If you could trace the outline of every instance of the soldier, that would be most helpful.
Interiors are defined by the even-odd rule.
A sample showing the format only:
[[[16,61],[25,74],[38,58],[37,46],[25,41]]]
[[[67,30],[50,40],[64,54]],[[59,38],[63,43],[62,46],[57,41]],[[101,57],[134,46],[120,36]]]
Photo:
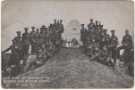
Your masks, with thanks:
[[[98,28],[98,25],[99,27],[98,21],[96,19],[95,23],[94,27],[95,25],[95,29],[97,32]]]
[[[91,51],[91,55],[90,60],[99,60],[100,58],[101,51],[100,50],[97,46],[93,46],[95,47],[92,47]]]
[[[48,41],[48,33],[47,29],[45,25],[42,25],[40,29],[40,39],[42,44],[47,42],[45,41]]]
[[[53,28],[53,32],[56,32],[57,26],[57,21],[58,20],[54,19]]]
[[[60,33],[63,33],[64,31],[64,26],[62,22],[64,21],[62,20],[60,20],[60,26],[59,24],[60,29]]]
[[[91,19],[89,24],[88,25],[88,32],[90,35],[88,36],[94,35],[92,34],[96,34],[94,33],[95,31],[95,22],[94,24],[93,19]]]
[[[125,36],[123,38],[122,42],[122,46],[126,48],[132,48],[133,43],[132,38],[132,36],[130,35],[128,30],[125,30]]]
[[[54,37],[53,32],[54,34],[53,28],[53,24],[50,24],[49,29],[49,37],[47,37],[51,40],[53,40]]]
[[[99,61],[104,64],[111,66],[112,64],[111,59],[108,48],[107,46],[103,46],[102,50],[101,48],[100,50],[101,50],[99,58]]]
[[[99,33],[101,34],[103,31],[103,24],[102,26],[101,22],[99,22],[98,29]]]
[[[21,32],[19,31],[15,32],[17,33],[17,35],[14,39],[17,43],[18,44],[22,44],[21,41],[22,43],[22,39]]]
[[[116,35],[115,36],[115,31],[113,30],[111,30],[111,34],[110,43],[109,49],[110,47],[110,53],[114,63],[115,66],[116,63],[117,55],[117,51],[118,39]]]
[[[24,28],[25,31],[22,35],[23,48],[23,55],[24,57],[28,55],[29,48],[30,42],[30,36],[28,32],[28,28]]]
[[[30,28],[32,29],[31,33],[35,33],[35,27],[33,26]]]
[[[125,30],[125,34],[122,40],[122,47],[121,45],[118,49],[118,56],[120,59],[120,50],[123,49],[124,51],[123,56],[124,62],[125,64],[129,62],[130,60],[129,61],[130,56],[129,55],[131,54],[129,54],[133,48],[133,45],[132,36],[130,35],[128,30]]]
[[[14,41],[15,39],[16,45],[18,48],[18,49],[20,56],[21,60],[23,57],[23,50],[22,46],[23,48],[22,41],[21,31],[17,31],[16,34],[17,32],[17,36],[13,39]]]
[[[102,46],[107,46],[108,47],[109,46],[110,38],[109,34],[107,34],[107,29],[104,29],[102,34],[101,35],[101,42],[100,43],[101,47],[100,48],[104,47]]]
[[[34,46],[35,50],[36,55],[37,54],[40,47],[41,47],[40,34],[39,29],[36,29],[35,38],[35,48]]]
[[[32,30],[30,34],[30,38],[31,48],[31,53],[34,54],[35,52],[35,41],[36,43],[35,38],[36,32],[35,31],[35,27],[33,25],[31,28]]]
[[[19,73],[20,69],[20,68],[19,64],[21,59],[20,54],[20,50],[15,39],[12,40],[12,45],[10,47],[3,51],[3,53],[5,53],[10,50],[11,50],[11,54],[10,59],[8,63],[8,65],[11,70],[9,73],[10,76],[15,76]]]
[[[83,23],[82,25],[81,23],[81,31],[80,29],[81,37],[80,38],[83,43],[84,47],[85,45],[85,43],[86,39],[85,41],[86,33],[87,33],[85,28]]]
[[[92,18],[91,20],[90,18],[90,23],[88,25],[88,30],[91,30],[89,31],[93,30],[93,29],[95,25]]]

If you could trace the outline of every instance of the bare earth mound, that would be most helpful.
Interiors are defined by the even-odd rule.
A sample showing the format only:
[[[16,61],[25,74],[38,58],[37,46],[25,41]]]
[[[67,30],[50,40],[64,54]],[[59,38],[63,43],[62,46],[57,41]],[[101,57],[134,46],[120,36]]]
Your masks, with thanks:
[[[127,88],[132,87],[133,83],[133,78],[130,77],[126,75],[123,75],[121,74],[109,67],[99,63],[95,61],[90,61],[88,57],[83,54],[80,49],[62,48],[59,53],[58,53],[52,58],[45,63],[46,64],[32,71],[30,71],[22,75],[20,75],[20,77],[25,76],[26,78],[33,77],[41,77],[47,79],[41,83],[31,84],[33,83],[27,83],[27,85],[22,86],[22,85],[17,87],[28,88],[68,88]]]

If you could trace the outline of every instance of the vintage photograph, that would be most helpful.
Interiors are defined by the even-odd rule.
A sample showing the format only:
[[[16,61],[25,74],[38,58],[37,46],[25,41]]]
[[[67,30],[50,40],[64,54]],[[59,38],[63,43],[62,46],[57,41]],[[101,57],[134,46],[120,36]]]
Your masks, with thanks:
[[[49,88],[56,89],[73,89],[89,89],[93,88],[95,89],[114,88],[112,89],[121,88],[134,88],[134,2],[131,0],[3,0],[1,8],[1,46],[1,76],[2,88],[17,89],[45,89]]]

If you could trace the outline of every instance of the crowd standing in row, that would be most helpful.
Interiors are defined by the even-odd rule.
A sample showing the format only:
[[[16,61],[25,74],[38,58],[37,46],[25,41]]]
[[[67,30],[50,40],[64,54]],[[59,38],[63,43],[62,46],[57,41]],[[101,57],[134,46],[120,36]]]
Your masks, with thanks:
[[[3,62],[5,68],[3,69],[7,69],[7,67],[11,67],[8,69],[14,69],[13,72],[10,72],[11,75],[15,76],[21,71],[20,67],[21,69],[20,61],[22,61],[23,65],[27,67],[25,71],[27,71],[30,66],[28,64],[27,66],[27,61],[26,61],[29,55],[35,55],[39,58],[36,58],[41,61],[37,63],[43,64],[47,59],[55,54],[60,48],[62,44],[62,34],[64,31],[64,27],[62,23],[62,20],[57,20],[55,19],[53,24],[51,24],[47,27],[44,25],[40,27],[42,28],[35,28],[33,25],[31,28],[31,32],[26,26],[24,29],[25,32],[22,35],[21,31],[16,31],[17,35],[12,41],[12,45],[10,47],[3,51],[3,53],[7,52],[7,51],[11,50],[11,54],[10,61],[9,60],[8,64]]]
[[[130,58],[131,58],[129,54],[132,50],[133,53],[133,43],[132,36],[130,35],[128,30],[125,30],[125,34],[122,40],[122,45],[120,46],[118,46],[119,41],[118,40],[117,36],[115,34],[115,30],[111,30],[111,35],[109,35],[107,31],[109,30],[105,29],[104,29],[103,25],[100,23],[102,22],[96,21],[94,23],[93,19],[90,19],[90,23],[87,26],[87,30],[84,25],[85,24],[81,24],[81,28],[80,33],[81,33],[81,37],[80,37],[83,44],[84,50],[84,51],[86,54],[86,55],[90,56],[90,60],[97,60],[101,62],[106,64],[115,66],[117,61],[120,57],[120,50],[122,50],[123,49],[126,55],[123,55],[124,59],[125,59],[124,61],[125,63],[130,62]]]
[[[62,20],[54,20],[54,23],[49,25],[47,28],[45,25],[41,26],[41,28],[36,28],[33,26],[31,27],[31,31],[29,31],[29,28],[25,27],[24,29],[24,33],[22,33],[19,31],[17,31],[17,35],[12,41],[12,45],[1,53],[4,53],[10,50],[11,50],[11,54],[10,59],[8,62],[4,63],[5,62],[3,59],[2,63],[3,71],[7,71],[9,72],[8,75],[11,76],[15,76],[19,74],[23,69],[23,73],[24,72],[28,71],[32,64],[36,64],[35,66],[37,66],[37,64],[41,65],[50,57],[52,56],[60,50],[60,47],[64,44],[62,43],[67,43],[69,47],[71,46],[73,47],[79,44],[77,40],[73,38],[71,42],[69,41],[63,41],[62,38],[62,34],[64,31],[64,25],[62,24]],[[111,35],[108,34],[107,29],[104,29],[103,25],[98,21],[93,22],[93,19],[91,19],[87,29],[85,28],[84,24],[81,24],[80,37],[81,40],[83,44],[84,52],[84,53],[90,57],[90,60],[97,60],[108,65],[110,65],[115,66],[118,59],[120,59],[124,61],[126,63],[130,63],[128,62],[134,63],[131,60],[134,60],[133,53],[133,43],[131,35],[130,35],[128,30],[125,30],[125,34],[122,41],[122,45],[118,47],[118,42],[119,42],[117,37],[115,34],[115,30],[111,30]],[[123,49],[124,49],[124,53],[121,59],[120,50]],[[34,55],[35,56],[31,58],[32,55]],[[11,70],[6,70],[9,69]],[[21,66],[22,64],[22,68]]]

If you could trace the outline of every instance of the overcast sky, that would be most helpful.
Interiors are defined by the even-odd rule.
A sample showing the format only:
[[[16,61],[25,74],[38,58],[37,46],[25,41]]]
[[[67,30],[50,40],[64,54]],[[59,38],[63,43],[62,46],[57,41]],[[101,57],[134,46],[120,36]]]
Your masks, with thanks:
[[[69,21],[70,23],[73,19],[74,20],[78,21],[78,23],[84,23],[86,27],[88,23],[90,18],[101,21],[106,29],[110,30],[115,29],[116,31],[116,33],[120,41],[124,34],[124,30],[127,29],[129,29],[132,33],[133,29],[133,2],[129,1],[116,1],[112,0],[106,1],[87,1],[89,0],[83,1],[77,0],[73,1],[69,0],[70,1],[63,0],[55,2],[51,0],[52,1],[38,0],[6,0],[6,1],[2,3],[2,50],[8,47],[11,43],[11,41],[15,35],[17,30],[19,30],[23,31],[24,26],[25,27],[29,27],[33,25],[34,25],[38,28],[42,25],[49,25],[49,23],[52,23],[55,18],[59,19],[63,19],[63,22],[65,26],[65,33],[67,34],[64,34],[66,38],[70,37],[70,35],[69,34],[73,32],[69,29],[68,28]],[[79,34],[78,36],[75,37],[79,37]]]

